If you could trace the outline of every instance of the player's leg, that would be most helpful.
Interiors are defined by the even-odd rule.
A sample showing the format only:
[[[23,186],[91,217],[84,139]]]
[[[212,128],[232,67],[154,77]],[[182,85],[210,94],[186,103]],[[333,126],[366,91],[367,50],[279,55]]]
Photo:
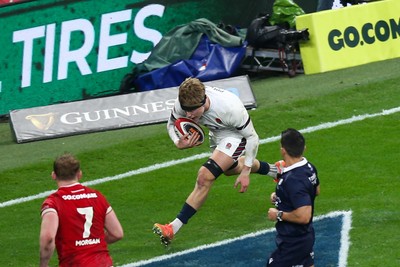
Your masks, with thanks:
[[[201,168],[199,169],[195,186],[193,190],[186,200],[180,212],[175,219],[170,224],[164,225],[158,224],[156,223],[153,228],[153,231],[160,236],[161,242],[166,245],[170,243],[174,236],[180,229],[183,225],[188,223],[189,219],[193,216],[206,200],[210,189],[214,181],[224,172],[222,168],[227,168],[232,165],[233,161],[232,158],[215,149],[211,156]]]
[[[243,168],[244,164],[245,156],[243,156],[245,152],[246,139],[243,138],[241,139],[231,137],[227,137],[221,140],[220,140],[218,144],[214,144],[216,150],[218,150],[222,152],[226,155],[232,158],[234,163],[226,169],[224,166],[224,174],[228,176],[240,174]],[[258,173],[264,175],[268,175],[275,179],[277,178],[277,174],[279,171],[276,165],[266,162],[255,159],[251,169],[251,173]]]
[[[195,186],[193,190],[186,200],[187,205],[188,204],[196,210],[197,210],[202,206],[206,199],[213,183],[215,179],[215,176],[204,166],[202,166],[199,170]],[[204,164],[212,164],[214,163],[209,160]]]
[[[283,161],[279,161],[274,164],[273,164],[255,159],[251,169],[251,173],[257,173],[263,175],[267,175],[275,179],[276,179],[278,175],[282,172],[283,167],[281,166]],[[238,159],[225,173],[227,176],[240,174],[239,173],[241,172],[244,165],[244,156],[242,156],[238,158]]]
[[[286,238],[276,237],[276,243],[278,247],[271,255],[266,266],[269,267],[294,266],[299,266],[310,267],[314,266],[314,253],[313,248],[315,240],[314,237],[314,232],[302,236]]]
[[[217,178],[223,173],[225,169],[232,165],[233,161],[232,158],[215,149],[211,156],[203,165],[199,170],[196,182],[194,189],[189,196],[186,201],[181,211],[177,217],[183,224],[187,224],[188,220],[192,217],[197,210],[199,210],[206,200],[212,185]],[[174,227],[174,234],[178,231],[181,225],[177,227]]]

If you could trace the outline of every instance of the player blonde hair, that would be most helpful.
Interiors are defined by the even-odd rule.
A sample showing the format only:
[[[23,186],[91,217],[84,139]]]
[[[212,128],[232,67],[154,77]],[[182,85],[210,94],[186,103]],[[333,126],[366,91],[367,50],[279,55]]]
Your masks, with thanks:
[[[190,77],[190,78],[185,79],[181,84],[179,88],[179,101],[181,105],[184,110],[192,110],[204,105],[206,97],[205,94],[205,87],[204,85],[199,79]]]

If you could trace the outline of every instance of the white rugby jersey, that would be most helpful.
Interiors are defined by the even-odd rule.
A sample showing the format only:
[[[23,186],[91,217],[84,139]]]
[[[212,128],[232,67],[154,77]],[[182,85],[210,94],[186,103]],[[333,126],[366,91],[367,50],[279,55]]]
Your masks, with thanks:
[[[209,133],[212,143],[218,144],[223,138],[230,137],[241,139],[245,138],[247,141],[245,149],[246,151],[245,165],[251,167],[258,151],[259,138],[250,119],[248,112],[240,99],[232,92],[216,87],[205,86],[205,92],[210,101],[210,107],[200,118],[199,123],[209,129]],[[182,109],[178,99],[176,101],[167,125],[169,135],[173,142],[175,142],[179,140],[174,131],[173,122],[178,118],[186,116],[186,112]]]

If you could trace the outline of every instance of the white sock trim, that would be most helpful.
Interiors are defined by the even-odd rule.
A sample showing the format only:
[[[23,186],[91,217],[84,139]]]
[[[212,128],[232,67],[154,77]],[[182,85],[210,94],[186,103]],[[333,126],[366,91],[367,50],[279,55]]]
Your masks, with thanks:
[[[172,225],[173,230],[174,234],[178,232],[179,230],[183,225],[183,223],[177,218],[172,222],[169,224]]]

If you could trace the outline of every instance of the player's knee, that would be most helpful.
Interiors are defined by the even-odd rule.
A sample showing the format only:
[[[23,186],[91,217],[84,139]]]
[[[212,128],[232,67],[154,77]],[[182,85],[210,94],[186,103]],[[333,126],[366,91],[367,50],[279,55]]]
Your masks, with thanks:
[[[203,165],[203,166],[204,167],[199,170],[205,172],[203,176],[207,176],[208,172],[212,176],[213,180],[218,178],[222,173],[224,173],[222,169],[213,159],[209,158]]]
[[[210,187],[212,183],[215,179],[213,175],[209,172],[208,172],[206,168],[203,167],[199,170],[196,183],[198,188],[206,188]]]

